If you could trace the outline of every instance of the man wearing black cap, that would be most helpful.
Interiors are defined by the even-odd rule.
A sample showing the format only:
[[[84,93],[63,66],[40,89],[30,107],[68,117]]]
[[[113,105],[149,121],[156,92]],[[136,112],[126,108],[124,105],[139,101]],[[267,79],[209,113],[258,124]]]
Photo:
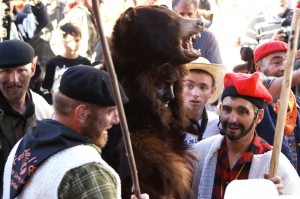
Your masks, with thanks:
[[[101,150],[107,142],[107,130],[119,122],[116,106],[109,80],[108,74],[104,71],[89,66],[79,65],[71,68],[63,74],[58,92],[54,94],[54,105],[55,113],[53,119],[38,121],[36,127],[28,129],[28,132],[20,142],[16,144],[11,152],[5,167],[4,182],[4,198],[24,197],[31,198],[120,198],[120,180],[117,174],[100,156]],[[127,103],[128,99],[120,85],[120,90],[123,103]]]
[[[0,43],[0,176],[0,197],[2,194],[2,179],[5,162],[9,153],[18,140],[22,138],[27,127],[35,126],[36,119],[50,118],[52,114],[53,110],[42,97],[35,93],[28,90],[30,79],[34,75],[36,63],[33,61],[34,55],[34,50],[30,45],[22,41],[16,40],[8,40]]]
[[[224,78],[224,90],[221,98],[222,102],[220,109],[220,122],[222,126],[220,130],[221,135],[217,135],[206,139],[194,145],[194,151],[199,157],[201,161],[196,163],[193,180],[192,189],[198,198],[224,198],[224,194],[227,186],[232,180],[268,178],[268,174],[272,152],[272,148],[268,143],[258,136],[255,130],[256,125],[261,122],[264,115],[264,110],[263,108],[264,102],[271,102],[272,98],[270,94],[260,81],[258,72],[252,75],[239,73],[227,73]],[[277,176],[270,178],[271,181],[275,183],[279,194],[300,194],[300,180],[295,169],[284,155],[281,153],[278,169]]]

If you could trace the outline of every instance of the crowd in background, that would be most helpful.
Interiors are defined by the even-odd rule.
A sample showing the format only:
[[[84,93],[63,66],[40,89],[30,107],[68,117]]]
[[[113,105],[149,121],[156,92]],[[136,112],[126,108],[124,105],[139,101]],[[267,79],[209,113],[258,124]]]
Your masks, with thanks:
[[[282,25],[284,20],[291,20],[293,8],[298,1],[290,0],[282,1],[288,3],[288,9],[284,10],[284,14],[271,19],[265,18],[273,8],[273,0],[250,0],[246,1],[232,0],[206,0],[192,1],[170,0],[104,0],[100,11],[107,39],[111,36],[113,26],[116,20],[124,10],[131,6],[146,5],[164,5],[186,18],[201,18],[204,22],[204,29],[201,36],[194,39],[194,49],[200,49],[203,58],[187,65],[190,72],[184,79],[184,105],[187,110],[187,116],[191,123],[189,129],[184,129],[188,135],[185,141],[189,145],[193,145],[202,140],[220,133],[220,120],[219,113],[220,98],[223,88],[219,83],[223,81],[225,71],[249,73],[259,72],[263,74],[261,78],[265,87],[261,90],[268,93],[269,107],[264,110],[268,115],[263,118],[255,108],[256,113],[250,128],[258,118],[264,125],[257,125],[256,131],[267,133],[267,138],[259,133],[257,134],[272,144],[276,123],[278,104],[278,93],[274,94],[271,89],[278,90],[279,86],[272,87],[282,80],[284,68],[276,71],[273,66],[284,67],[283,63],[287,50],[287,44],[280,42],[286,38],[286,26]],[[27,74],[24,82],[32,91],[25,90],[22,94],[22,103],[26,103],[30,95],[30,103],[31,111],[29,117],[24,119],[21,114],[27,114],[23,107],[20,114],[15,112],[13,107],[6,109],[6,104],[2,104],[2,108],[14,116],[18,117],[26,124],[27,118],[31,119],[35,111],[39,111],[39,107],[33,108],[34,97],[37,93],[44,97],[40,106],[47,106],[47,114],[36,119],[49,118],[53,111],[51,106],[54,94],[60,87],[60,82],[65,72],[71,67],[82,64],[92,67],[82,69],[87,71],[102,67],[103,61],[103,53],[92,8],[92,0],[13,0],[2,2],[2,26],[0,30],[1,43],[5,40],[22,40],[31,46],[25,44],[5,44],[9,48],[13,45],[20,46],[28,51],[25,56],[31,58],[22,63],[20,56],[12,56],[15,62],[9,68],[19,67],[20,63],[31,65],[26,70]],[[291,118],[295,118],[284,137],[283,152],[300,174],[300,145],[295,145],[300,139],[298,130],[300,118],[298,109],[300,100],[298,96],[299,90],[296,86],[290,93],[291,108]],[[280,52],[280,59],[273,61],[267,64],[268,57]],[[264,47],[263,52],[259,51],[261,44],[271,42],[269,47]],[[194,95],[204,99],[201,105],[196,109],[198,102]],[[73,85],[73,93],[65,92],[76,100],[77,96]],[[220,176],[222,165],[218,160],[218,170],[215,175]],[[14,145],[22,136],[17,135],[12,141]],[[2,92],[0,105],[5,102],[5,96]],[[13,144],[7,147],[5,157],[6,158]],[[296,64],[300,57],[300,50],[296,55]],[[293,87],[300,82],[295,77]],[[209,88],[204,94],[203,84]],[[1,163],[0,169],[2,173],[5,165]],[[271,150],[270,146],[266,145],[265,151]],[[7,73],[15,69],[7,69],[3,70]],[[220,153],[226,153],[224,145]],[[218,186],[212,194],[218,194]],[[281,180],[276,179],[276,184],[281,184]],[[252,128],[251,134],[258,136]],[[232,72],[232,79],[238,78]],[[273,97],[275,101],[269,100],[269,95]],[[259,110],[264,109],[259,102]],[[243,172],[242,176],[247,176],[248,172]],[[263,143],[259,143],[260,148],[265,145]],[[112,126],[119,121],[112,121]],[[248,78],[259,78],[255,75]],[[254,96],[264,99],[265,96]],[[3,63],[3,67],[7,67],[7,63]],[[217,67],[221,71],[213,71]],[[34,125],[34,117],[30,124]],[[190,106],[190,100],[195,104]],[[9,103],[13,99],[6,99]],[[298,76],[299,71],[293,74]],[[223,114],[227,111],[222,108]],[[276,80],[269,78],[275,76]],[[266,124],[272,124],[270,128]],[[20,128],[19,123],[15,126]],[[19,130],[14,127],[13,131]],[[220,73],[219,77],[214,75]],[[227,96],[222,96],[222,100]],[[231,91],[228,96],[232,95]]]

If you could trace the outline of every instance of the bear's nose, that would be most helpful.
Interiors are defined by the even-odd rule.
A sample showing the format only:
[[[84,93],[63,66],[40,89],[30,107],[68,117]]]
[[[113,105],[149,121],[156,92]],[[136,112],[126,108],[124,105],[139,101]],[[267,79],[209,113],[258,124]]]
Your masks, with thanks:
[[[200,18],[196,20],[197,25],[201,28],[205,27],[204,26],[204,23],[202,19]]]

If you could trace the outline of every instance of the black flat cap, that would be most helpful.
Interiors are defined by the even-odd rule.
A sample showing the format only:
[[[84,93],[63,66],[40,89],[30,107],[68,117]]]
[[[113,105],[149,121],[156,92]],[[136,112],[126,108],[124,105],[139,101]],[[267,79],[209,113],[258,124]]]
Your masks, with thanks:
[[[102,106],[115,106],[116,104],[114,98],[113,91],[111,87],[108,73],[100,69],[95,68],[91,66],[82,65],[78,65],[72,67],[65,72],[62,77],[60,82],[59,91],[63,94],[73,99],[88,103],[95,104]],[[123,104],[129,101],[124,91],[123,87],[119,83],[120,92]]]
[[[25,65],[29,63],[33,60],[34,54],[34,49],[27,43],[23,41],[17,40],[7,40],[0,43],[0,68],[11,68]]]

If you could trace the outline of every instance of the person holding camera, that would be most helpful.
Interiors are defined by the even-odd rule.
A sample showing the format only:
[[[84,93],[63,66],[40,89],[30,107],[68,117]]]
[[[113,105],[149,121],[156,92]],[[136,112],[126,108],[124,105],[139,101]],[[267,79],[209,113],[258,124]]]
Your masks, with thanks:
[[[293,13],[292,9],[288,9],[289,0],[269,0],[265,10],[259,13],[252,19],[248,25],[245,33],[241,40],[241,59],[249,63],[253,63],[248,67],[248,73],[252,73],[255,71],[254,66],[253,56],[253,52],[257,47],[259,45],[267,42],[276,38],[282,41],[286,39],[286,35],[283,31],[288,29],[289,25],[288,22],[292,20]]]
[[[284,134],[282,146],[282,152],[288,157],[300,176],[300,133],[300,97],[294,95],[293,92],[290,92],[288,103],[287,115],[284,130]],[[285,69],[285,63],[288,46],[286,42],[280,41],[271,41],[263,44],[256,49],[254,53],[254,58],[256,71],[261,73],[267,77],[282,77],[284,73]],[[256,130],[259,136],[266,140],[269,144],[273,145],[274,135],[280,103],[278,102],[281,98],[273,98],[273,102],[268,104],[268,106],[264,108],[265,115],[260,124],[258,124]],[[266,82],[262,76],[261,77],[267,89],[272,80],[267,81]]]

